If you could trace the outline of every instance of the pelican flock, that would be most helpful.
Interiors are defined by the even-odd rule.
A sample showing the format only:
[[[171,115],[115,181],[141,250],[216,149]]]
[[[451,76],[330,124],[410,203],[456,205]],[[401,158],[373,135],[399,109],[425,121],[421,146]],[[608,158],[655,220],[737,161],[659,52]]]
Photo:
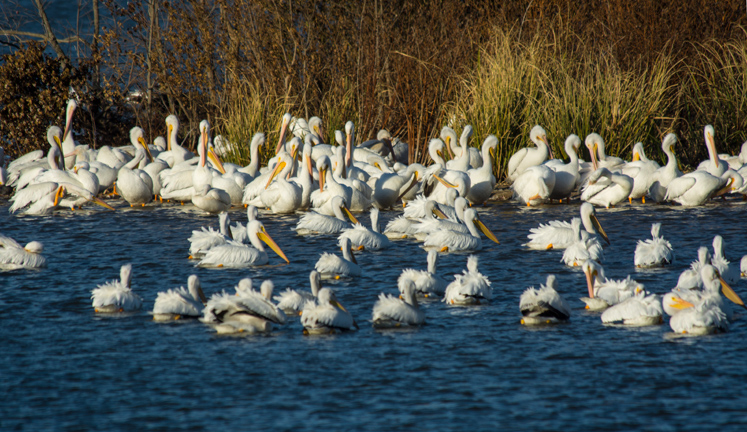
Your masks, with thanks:
[[[249,144],[250,162],[244,166],[221,161],[242,145],[212,137],[210,121],[201,121],[194,153],[178,141],[179,121],[173,114],[165,119],[165,138],[148,139],[143,128],[131,128],[129,146],[92,148],[75,143],[71,126],[77,104],[72,100],[65,111],[66,129],[51,125],[47,133],[48,150],[31,152],[7,164],[0,152],[0,185],[14,187],[10,213],[44,215],[103,207],[108,211],[141,211],[167,205],[210,217],[189,239],[189,258],[197,268],[234,269],[268,266],[280,274],[286,267],[314,261],[284,253],[269,231],[287,248],[296,240],[320,244],[318,259],[309,274],[309,291],[289,287],[273,296],[273,281],[265,280],[257,292],[250,278],[240,279],[233,295],[224,290],[206,298],[198,275],[189,276],[187,286],[158,293],[151,313],[158,322],[194,317],[222,334],[270,333],[296,315],[308,335],[350,332],[361,327],[338,299],[350,293],[321,283],[342,284],[376,272],[369,267],[371,254],[386,255],[408,243],[411,257],[427,254],[427,270],[411,268],[422,259],[390,264],[402,272],[397,280],[381,280],[380,295],[371,290],[371,326],[380,329],[422,326],[429,308],[449,306],[471,307],[491,303],[508,280],[492,281],[478,269],[480,250],[502,248],[493,229],[512,239],[517,227],[487,226],[482,220],[492,209],[484,206],[496,189],[496,151],[501,143],[496,136],[481,137],[470,145],[475,130],[467,124],[460,132],[448,126],[427,143],[432,165],[406,164],[407,145],[383,129],[373,140],[359,141],[352,121],[335,134],[337,143],[325,144],[320,117],[304,119],[283,115],[277,145],[265,146],[267,135],[258,131]],[[667,134],[660,145],[667,162],[663,167],[646,156],[641,143],[634,145],[632,162],[606,154],[604,138],[596,133],[565,138],[563,148],[570,161],[553,158],[553,141],[539,124],[528,132],[534,146],[517,150],[508,161],[507,177],[520,211],[555,203],[581,203],[577,217],[569,221],[549,221],[531,229],[521,250],[525,255],[560,254],[579,284],[562,288],[551,269],[536,268],[547,280],[540,288],[529,287],[517,298],[524,326],[570,322],[574,306],[564,299],[576,290],[589,313],[598,313],[602,323],[630,326],[659,325],[667,314],[676,334],[699,335],[728,330],[731,321],[739,318],[732,306],[746,307],[732,286],[747,274],[747,256],[741,260],[741,268],[726,258],[728,250],[721,235],[713,239],[713,253],[706,249],[671,292],[656,294],[629,276],[624,279],[606,279],[603,248],[618,254],[598,218],[596,210],[650,203],[677,203],[684,207],[698,207],[731,194],[744,194],[745,157],[717,154],[713,125],[703,128],[709,158],[686,175],[679,170],[675,153],[676,135]],[[133,265],[122,265],[119,280],[100,285],[91,291],[92,306],[98,315],[138,311],[144,301],[131,287]],[[35,240],[24,247],[0,233],[0,270],[19,271],[42,268],[56,256],[43,257],[43,245]],[[653,221],[650,239],[639,241],[632,260],[637,270],[674,264],[673,245],[659,235],[663,223]],[[439,275],[436,263],[454,270],[463,262],[462,254],[468,254],[466,269],[450,278]],[[289,233],[276,231],[274,213],[293,220],[295,229]],[[247,205],[247,223],[230,227],[230,219]],[[370,212],[370,226],[353,215]],[[614,211],[601,210],[606,221],[616,219]],[[581,161],[583,142],[592,162]],[[204,225],[217,215],[218,230]],[[501,263],[482,261],[483,269],[492,269]],[[260,166],[261,152],[270,157],[266,166]],[[523,281],[524,287],[540,281],[539,277]],[[337,243],[341,255],[330,253]],[[267,255],[266,245],[277,255]]]

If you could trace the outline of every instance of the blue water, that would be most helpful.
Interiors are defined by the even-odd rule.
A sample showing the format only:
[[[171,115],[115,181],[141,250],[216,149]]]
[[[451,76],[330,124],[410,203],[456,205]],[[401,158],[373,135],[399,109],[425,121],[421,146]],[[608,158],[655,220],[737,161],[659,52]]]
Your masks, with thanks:
[[[188,206],[156,206],[132,210],[119,204],[116,212],[90,211],[63,212],[47,217],[9,216],[6,203],[0,203],[0,232],[22,242],[42,240],[49,266],[42,271],[0,273],[0,430],[232,430],[567,430],[662,430],[666,431],[743,430],[747,424],[745,312],[740,315],[728,333],[705,337],[672,339],[668,324],[644,328],[607,327],[577,299],[587,292],[583,273],[563,267],[558,251],[530,251],[521,247],[530,228],[553,219],[569,219],[578,213],[578,204],[529,209],[507,203],[480,208],[481,218],[500,238],[500,246],[487,241],[479,254],[481,271],[493,282],[494,300],[489,306],[451,308],[438,301],[424,304],[428,325],[412,331],[374,331],[368,320],[379,292],[396,293],[396,278],[404,266],[425,269],[425,253],[413,241],[399,241],[387,251],[356,254],[365,273],[359,279],[332,284],[339,298],[362,326],[359,332],[323,337],[304,336],[297,317],[267,336],[221,337],[199,322],[155,323],[148,313],[158,292],[185,284],[190,273],[199,274],[206,294],[232,288],[241,277],[272,278],[278,291],[288,286],[307,289],[308,275],[321,251],[338,251],[334,236],[299,237],[292,229],[299,216],[260,215],[267,229],[290,259],[290,266],[270,252],[270,266],[244,270],[197,270],[187,258],[189,232],[204,225],[217,226],[217,218],[200,215]],[[606,276],[619,279],[631,274],[650,291],[663,293],[674,287],[679,273],[695,259],[697,246],[710,245],[714,235],[721,234],[727,243],[727,257],[736,264],[745,252],[744,202],[730,201],[697,209],[644,205],[597,211],[612,243],[605,251]],[[543,283],[549,271],[558,275],[559,290],[574,308],[570,324],[534,329],[519,325],[518,297],[526,287]],[[120,265],[133,262],[133,289],[145,299],[143,311],[122,317],[96,316],[90,304],[90,291],[99,284],[118,277]],[[651,223],[658,221],[676,251],[675,265],[665,270],[636,272],[632,263],[636,240],[649,237]],[[465,268],[467,254],[453,254],[439,259],[439,273],[449,277]],[[232,212],[232,220],[246,222],[243,209]],[[745,298],[747,293],[743,282],[733,288]],[[384,212],[382,226],[399,212]]]

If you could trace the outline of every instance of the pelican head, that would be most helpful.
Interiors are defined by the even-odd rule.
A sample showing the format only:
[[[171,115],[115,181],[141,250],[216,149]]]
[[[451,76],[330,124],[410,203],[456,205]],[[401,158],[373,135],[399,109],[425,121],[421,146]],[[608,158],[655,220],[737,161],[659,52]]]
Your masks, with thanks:
[[[643,144],[642,142],[638,142],[634,145],[633,149],[632,160],[634,162],[641,160],[647,160],[647,159],[645,155]]]
[[[268,245],[276,254],[282,258],[288,263],[290,263],[288,259],[284,253],[272,238],[266,231],[264,226],[259,220],[255,220],[247,223],[247,229],[250,234],[254,237]]]
[[[267,300],[270,301],[272,297],[272,295],[274,288],[274,283],[270,280],[264,280],[261,285],[260,288],[260,292],[263,297]]]
[[[345,136],[343,132],[339,130],[335,130],[335,141],[338,146],[340,146],[344,145],[345,141]]]
[[[47,130],[47,140],[51,147],[55,144],[60,147],[62,140],[62,129],[57,126],[50,126]]]
[[[489,135],[483,143],[483,152],[484,156],[486,155],[490,158],[485,160],[491,162],[486,165],[492,166],[492,161],[495,160],[497,151],[498,139],[493,135]],[[487,151],[487,154],[484,153]]]
[[[178,132],[179,124],[178,117],[173,114],[166,117],[165,121],[167,128],[167,135],[166,139],[167,143],[167,150],[172,150],[172,143],[176,143],[176,136]]]
[[[126,264],[121,267],[120,274],[120,283],[124,286],[129,288],[131,286],[132,266],[131,264]]]
[[[321,274],[315,270],[311,270],[309,277],[310,285],[312,294],[317,298],[321,285]]]
[[[718,292],[719,286],[720,285],[722,293],[732,302],[747,309],[747,307],[742,300],[724,280],[721,276],[716,268],[711,265],[705,265],[701,270],[701,276],[706,290],[714,292]]]
[[[316,116],[312,116],[309,120],[308,124],[309,128],[313,134],[317,136],[320,140],[323,139],[322,128],[322,119]]]
[[[575,134],[570,134],[566,139],[564,143],[564,147],[567,154],[570,156],[571,152],[577,154],[582,144],[580,137]]]
[[[530,132],[530,140],[534,143],[539,147],[540,142],[549,147],[546,133],[545,129],[539,125],[535,125]]]
[[[465,220],[471,220],[477,228],[478,228],[491,240],[497,244],[501,244],[500,243],[493,233],[481,222],[475,210],[471,208],[464,210]]]
[[[581,205],[580,214],[581,212],[581,218],[587,231],[594,233],[595,232],[599,234],[607,243],[609,245],[611,243],[606,233],[602,227],[601,224],[596,216],[595,210],[592,204],[586,202]],[[587,220],[589,224],[590,222],[590,226],[587,225]]]
[[[130,129],[130,140],[133,146],[137,147],[138,145],[142,147],[145,151],[147,155],[150,162],[154,160],[147,144],[144,137],[145,133],[143,129],[137,126]]]
[[[593,169],[597,171],[598,165],[597,153],[601,155],[604,147],[604,142],[602,138],[598,133],[592,133],[587,136],[585,140],[585,144],[589,151],[592,161]]]
[[[348,121],[345,125],[345,133],[347,137],[349,137],[353,135],[355,130],[354,124],[352,121]]]
[[[677,137],[676,135],[672,133],[668,133],[664,138],[662,142],[662,150],[666,153],[671,152],[671,148],[675,145],[677,141]]]
[[[188,284],[188,291],[196,301],[200,301],[201,303],[206,304],[207,300],[201,287],[200,280],[198,276],[193,274],[189,276],[187,286]]]
[[[357,219],[349,210],[345,201],[343,197],[338,195],[333,197],[331,202],[332,208],[337,208],[349,218],[351,222],[355,224],[359,223]]]
[[[342,253],[344,258],[356,264],[357,264],[357,260],[352,252],[351,240],[347,237],[342,237],[340,240],[340,245]]]
[[[32,241],[25,245],[24,249],[29,253],[38,254],[43,252],[43,244],[40,242],[36,241]]]
[[[588,179],[588,183],[593,185],[594,184],[602,177],[607,177],[609,178],[612,174],[610,170],[609,172],[609,169],[603,167],[597,169],[590,175]]]

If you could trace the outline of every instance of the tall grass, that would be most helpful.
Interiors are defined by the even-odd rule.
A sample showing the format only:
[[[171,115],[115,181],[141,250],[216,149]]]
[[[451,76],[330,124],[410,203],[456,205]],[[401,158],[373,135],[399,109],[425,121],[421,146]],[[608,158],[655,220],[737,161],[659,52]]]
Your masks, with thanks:
[[[500,141],[496,162],[499,172],[504,172],[509,157],[520,148],[530,144],[527,133],[537,123],[546,129],[554,153],[562,158],[564,139],[573,132],[583,138],[591,132],[598,132],[605,138],[607,153],[615,155],[626,153],[636,141],[656,143],[670,125],[665,120],[677,104],[677,93],[673,84],[676,64],[669,55],[663,55],[638,72],[623,70],[613,59],[590,47],[571,51],[549,37],[538,35],[526,44],[517,43],[515,33],[499,31],[492,46],[482,51],[477,67],[462,83],[465,97],[454,104],[453,115],[460,123],[473,125],[479,138],[493,133]]]
[[[682,88],[682,128],[686,141],[691,145],[685,150],[689,153],[695,152],[702,154],[704,149],[703,126],[710,123],[715,127],[717,148],[721,152],[738,152],[741,145],[747,138],[747,42],[744,38],[747,34],[743,32],[741,39],[723,43],[713,40],[696,46],[695,54],[687,66],[687,79]]]

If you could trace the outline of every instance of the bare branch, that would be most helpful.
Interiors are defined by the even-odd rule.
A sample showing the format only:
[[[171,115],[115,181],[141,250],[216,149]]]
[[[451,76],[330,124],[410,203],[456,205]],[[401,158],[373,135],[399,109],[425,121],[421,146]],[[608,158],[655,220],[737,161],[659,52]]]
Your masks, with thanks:
[[[45,40],[50,44],[62,62],[64,68],[70,68],[70,62],[67,56],[66,56],[53,32],[42,3],[42,0],[34,0],[37,7],[40,18],[46,34]]]

